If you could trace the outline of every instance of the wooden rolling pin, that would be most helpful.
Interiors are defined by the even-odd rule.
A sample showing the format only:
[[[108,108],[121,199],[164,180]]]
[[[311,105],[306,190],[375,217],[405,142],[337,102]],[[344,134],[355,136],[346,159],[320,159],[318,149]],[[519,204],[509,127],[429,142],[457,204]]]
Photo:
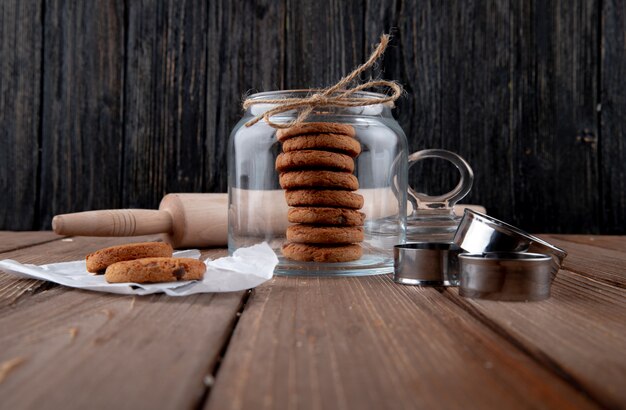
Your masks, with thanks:
[[[54,232],[61,235],[96,236],[134,236],[156,234],[163,234],[163,240],[171,244],[174,248],[207,247],[222,247],[228,244],[228,194],[217,194],[180,193],[166,195],[161,202],[158,210],[135,209],[101,210],[59,215],[55,216],[52,222]],[[269,234],[283,235],[289,223],[286,216],[288,208],[282,190],[241,190],[234,188],[232,192],[234,202],[229,212],[238,215],[239,226],[232,226],[233,234],[257,235],[261,240]],[[357,191],[366,198],[366,205],[362,210],[371,218],[378,218],[396,214],[398,210],[397,203],[390,190],[364,189]],[[484,213],[484,208],[476,205],[456,205],[454,211],[461,215],[466,206]],[[237,209],[236,203],[247,204],[256,204],[256,206]],[[409,202],[407,211],[410,215],[412,208]]]
[[[227,194],[167,194],[162,200],[158,210],[134,209],[106,210],[90,211],[70,214],[58,215],[53,218],[52,227],[55,233],[63,235],[96,236],[136,236],[162,233],[164,241],[168,242],[175,248],[204,247],[213,247],[224,246],[227,242],[228,220],[227,214],[228,204]]]

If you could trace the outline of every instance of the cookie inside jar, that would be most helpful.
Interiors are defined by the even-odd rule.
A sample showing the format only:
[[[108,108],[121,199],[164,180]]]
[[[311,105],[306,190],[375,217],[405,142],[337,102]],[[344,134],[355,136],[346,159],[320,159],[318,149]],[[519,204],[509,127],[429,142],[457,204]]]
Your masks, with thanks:
[[[276,169],[279,173],[279,182],[282,188],[288,191],[294,201],[288,212],[288,219],[300,221],[288,227],[286,234],[287,240],[282,248],[282,255],[291,260],[306,262],[349,262],[362,258],[363,224],[365,216],[360,210],[363,204],[362,195],[352,193],[359,188],[358,178],[353,175],[354,160],[361,152],[360,145],[352,150],[346,150],[341,142],[335,139],[335,135],[354,139],[356,133],[354,127],[339,123],[314,122],[301,124],[278,130],[276,134],[279,142],[291,141],[289,151],[279,154],[276,163]],[[339,217],[329,217],[334,210]],[[352,213],[352,218],[340,217]],[[300,142],[303,137],[307,142]],[[350,196],[355,199],[350,203]],[[289,166],[284,170],[286,162]],[[339,153],[332,150],[343,151]]]
[[[360,107],[328,107],[313,110],[304,121],[292,126],[275,128],[264,120],[247,127],[249,121],[272,109],[280,99],[306,98],[317,90],[264,92],[247,97],[260,102],[250,106],[231,135],[229,146],[229,251],[263,242],[268,242],[280,257],[276,274],[333,276],[383,274],[393,272],[393,246],[403,241],[406,227],[406,199],[407,138],[391,114],[391,106],[382,102]],[[288,125],[298,118],[298,110],[281,112],[271,117],[273,122]],[[385,94],[358,92],[355,97],[384,101]]]

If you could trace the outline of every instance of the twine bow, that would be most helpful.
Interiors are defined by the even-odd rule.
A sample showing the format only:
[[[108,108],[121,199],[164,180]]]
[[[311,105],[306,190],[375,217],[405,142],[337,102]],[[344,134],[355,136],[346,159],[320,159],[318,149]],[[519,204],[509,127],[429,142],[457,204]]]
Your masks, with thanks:
[[[375,63],[383,54],[388,44],[390,36],[386,34],[381,36],[380,42],[367,61],[361,65],[334,85],[309,96],[301,98],[267,99],[246,99],[243,103],[243,108],[246,109],[255,104],[272,104],[277,105],[249,121],[245,124],[248,128],[263,119],[269,125],[274,128],[287,128],[304,122],[315,108],[326,107],[355,107],[389,103],[395,101],[402,95],[403,89],[397,82],[383,80],[373,80],[356,86],[352,88],[347,88],[352,82]],[[353,97],[352,94],[374,87],[386,87],[393,92],[382,98],[376,97]],[[272,116],[295,109],[300,110],[295,120],[285,124],[279,124],[271,121]]]

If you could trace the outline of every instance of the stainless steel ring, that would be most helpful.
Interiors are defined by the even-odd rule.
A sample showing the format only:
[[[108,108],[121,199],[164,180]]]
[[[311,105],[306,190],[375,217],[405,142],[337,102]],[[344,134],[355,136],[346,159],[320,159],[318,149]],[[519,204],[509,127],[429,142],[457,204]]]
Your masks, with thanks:
[[[419,242],[417,243],[409,243],[394,246],[394,281],[400,283],[409,285],[430,286],[458,286],[459,281],[458,276],[458,254],[462,251],[459,247],[451,243],[445,242]]]
[[[467,209],[466,210],[452,241],[467,252],[477,254],[484,254],[492,252],[528,252],[548,255],[552,257],[552,276],[555,277],[562,264],[567,252],[535,236],[529,234],[511,225],[486,215]]]
[[[463,253],[459,255],[460,286],[459,293],[463,297],[506,301],[537,301],[546,299],[550,297],[552,278],[553,258],[548,255],[532,253],[494,253],[484,254],[473,254]]]

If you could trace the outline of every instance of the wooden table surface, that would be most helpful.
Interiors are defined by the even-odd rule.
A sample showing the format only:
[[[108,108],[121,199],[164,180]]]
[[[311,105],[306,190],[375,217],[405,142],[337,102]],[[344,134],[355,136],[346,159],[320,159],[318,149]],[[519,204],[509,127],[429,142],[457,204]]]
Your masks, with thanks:
[[[180,409],[278,409],[529,408],[626,408],[626,237],[543,235],[570,253],[553,286],[553,295],[549,300],[531,303],[508,303],[460,298],[455,288],[423,288],[393,284],[389,276],[331,279],[278,277],[252,291],[176,298],[163,295],[132,297],[75,290],[35,280],[20,280],[0,271],[0,409],[46,408],[61,409],[127,408]],[[38,264],[75,260],[98,248],[130,241],[126,239],[61,237],[48,232],[0,232],[0,258]],[[224,250],[205,250],[204,256],[224,256]]]

